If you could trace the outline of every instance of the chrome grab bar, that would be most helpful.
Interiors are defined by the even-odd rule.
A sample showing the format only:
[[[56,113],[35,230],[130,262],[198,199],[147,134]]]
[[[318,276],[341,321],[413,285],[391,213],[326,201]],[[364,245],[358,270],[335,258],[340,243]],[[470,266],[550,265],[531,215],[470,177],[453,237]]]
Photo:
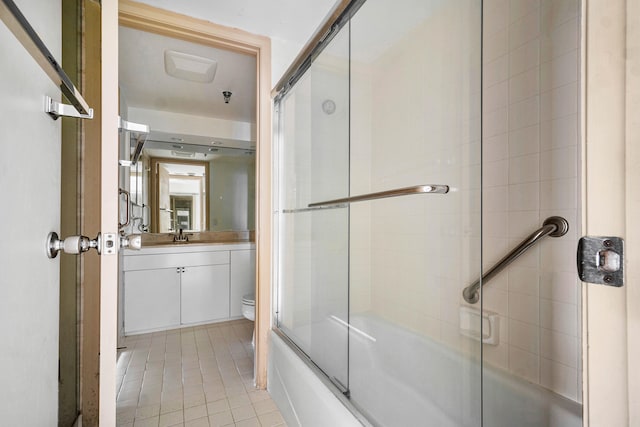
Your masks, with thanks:
[[[129,225],[131,221],[131,210],[130,193],[127,191],[121,188],[119,188],[119,196],[124,195],[125,195],[126,203],[126,220],[124,223],[120,223],[120,221],[118,225],[120,231],[121,230],[125,227]]]
[[[449,186],[445,185],[416,185],[418,186],[407,187],[379,192],[371,193],[350,197],[320,202],[312,203],[308,205],[308,208],[329,206],[341,204],[345,204],[363,201],[386,198],[408,195],[428,193],[445,194],[449,192]]]
[[[479,279],[467,287],[463,291],[463,297],[468,303],[475,304],[480,298],[479,292],[481,285],[485,284],[498,274],[516,259],[545,236],[558,237],[565,235],[569,229],[569,225],[566,219],[558,216],[553,216],[548,218],[543,222],[543,226],[531,234],[522,242],[499,261]]]

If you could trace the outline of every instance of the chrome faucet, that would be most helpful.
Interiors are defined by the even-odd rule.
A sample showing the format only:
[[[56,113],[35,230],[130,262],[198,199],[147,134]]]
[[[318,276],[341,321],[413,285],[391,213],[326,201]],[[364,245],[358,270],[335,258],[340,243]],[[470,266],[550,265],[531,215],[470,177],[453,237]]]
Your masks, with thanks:
[[[188,236],[192,234],[183,233],[183,230],[184,229],[180,228],[178,233],[174,234],[173,241],[176,242],[188,242],[189,240]]]

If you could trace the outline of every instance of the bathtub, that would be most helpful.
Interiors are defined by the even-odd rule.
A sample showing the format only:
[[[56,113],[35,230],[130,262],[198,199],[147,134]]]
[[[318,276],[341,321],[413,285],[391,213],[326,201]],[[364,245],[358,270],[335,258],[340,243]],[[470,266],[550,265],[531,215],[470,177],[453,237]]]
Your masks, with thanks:
[[[484,367],[481,386],[479,365],[438,343],[393,325],[373,316],[359,316],[351,319],[350,352],[349,385],[351,400],[342,395],[319,369],[306,361],[304,354],[289,345],[286,338],[272,330],[269,363],[269,390],[281,411],[288,425],[306,427],[344,427],[365,425],[406,427],[411,426],[480,426],[480,417],[484,419],[483,425],[493,427],[577,427],[582,426],[582,405],[496,369]],[[328,318],[321,327],[329,333],[345,333],[344,326]],[[484,408],[481,408],[480,390],[484,390]]]

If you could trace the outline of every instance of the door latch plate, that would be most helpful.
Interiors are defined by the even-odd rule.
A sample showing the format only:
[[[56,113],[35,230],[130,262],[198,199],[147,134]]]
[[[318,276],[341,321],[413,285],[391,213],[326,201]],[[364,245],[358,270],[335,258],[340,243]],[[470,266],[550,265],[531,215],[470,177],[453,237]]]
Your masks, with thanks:
[[[623,286],[624,282],[624,239],[617,237],[591,236],[585,236],[580,239],[578,245],[577,262],[578,274],[582,282],[619,287]]]

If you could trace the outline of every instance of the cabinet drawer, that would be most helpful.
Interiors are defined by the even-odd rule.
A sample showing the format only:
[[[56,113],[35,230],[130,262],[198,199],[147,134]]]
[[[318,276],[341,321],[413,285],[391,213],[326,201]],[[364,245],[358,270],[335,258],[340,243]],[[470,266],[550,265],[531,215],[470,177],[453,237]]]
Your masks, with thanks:
[[[172,254],[124,256],[124,271],[141,270],[163,268],[182,267],[206,265],[229,264],[229,251],[217,251],[213,252],[196,252]]]

